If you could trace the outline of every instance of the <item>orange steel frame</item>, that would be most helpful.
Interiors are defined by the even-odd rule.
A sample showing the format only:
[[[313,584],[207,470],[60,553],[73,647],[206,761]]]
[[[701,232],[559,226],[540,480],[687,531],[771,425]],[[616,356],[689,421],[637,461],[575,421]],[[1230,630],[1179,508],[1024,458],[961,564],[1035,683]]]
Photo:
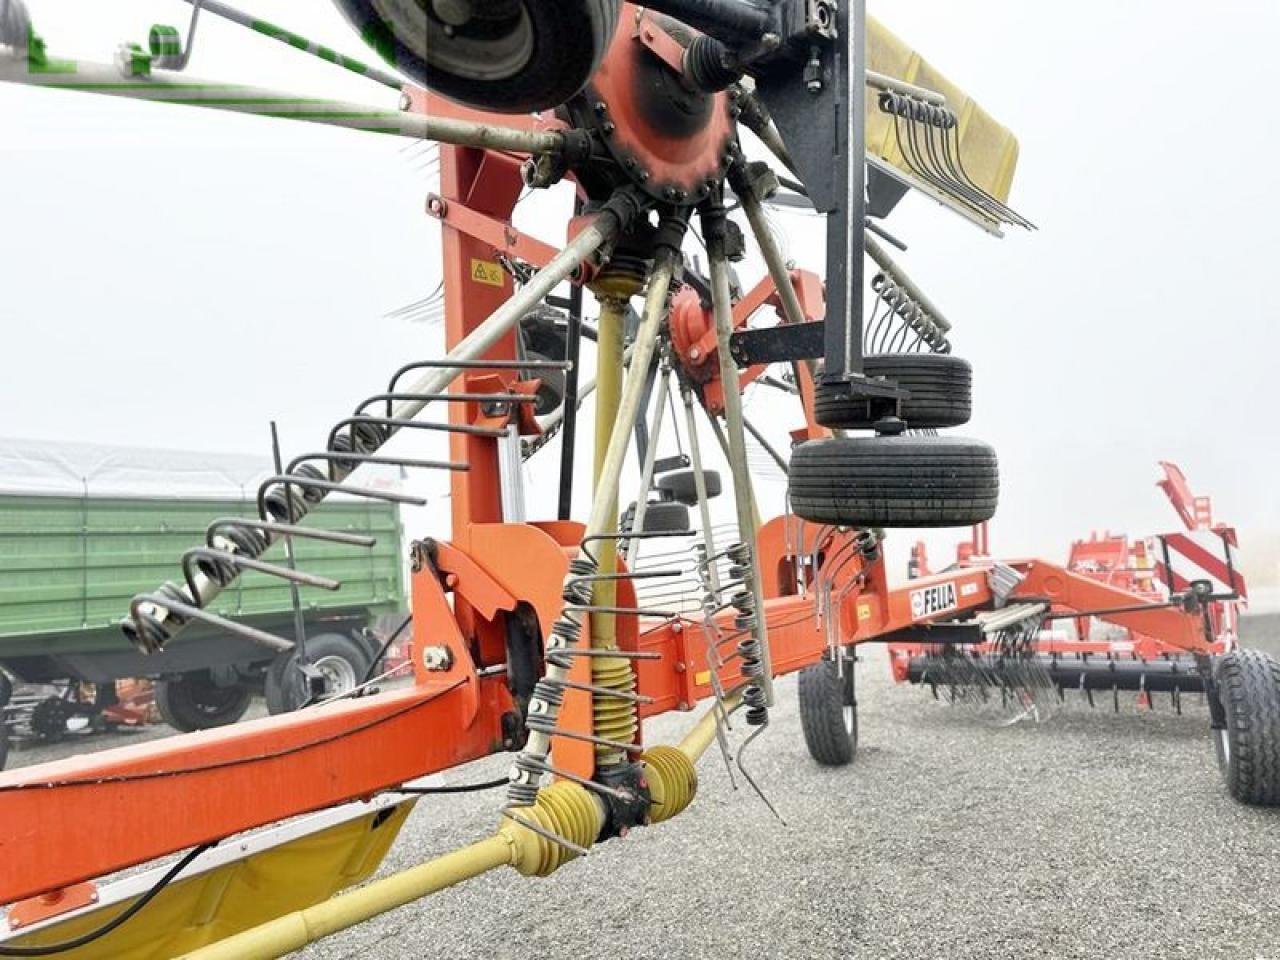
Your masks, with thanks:
[[[508,749],[515,707],[505,679],[506,619],[533,614],[542,636],[560,612],[563,580],[583,530],[574,522],[507,523],[502,516],[497,444],[492,439],[454,434],[451,459],[470,463],[470,471],[452,475],[452,540],[414,544],[412,590],[415,684],[368,698],[345,699],[303,711],[0,774],[0,904],[88,881],[192,846],[395,787],[415,778]],[[875,639],[912,623],[911,592],[935,583],[954,582],[962,602],[945,616],[991,604],[985,566],[966,568],[890,589],[882,560],[842,563],[831,591],[840,598],[834,626],[819,623],[812,592],[824,576],[824,558],[845,543],[847,534],[778,517],[762,527],[757,541],[774,670],[781,675],[816,662],[828,649],[830,632],[841,646]],[[511,282],[474,269],[505,253],[543,264],[551,247],[518,234],[509,223],[521,187],[518,157],[496,152],[442,146],[442,194],[430,212],[442,220],[447,342],[452,347],[512,294]],[[641,716],[688,709],[711,694],[704,622],[688,619],[639,622],[637,617],[619,617],[619,646],[661,655],[637,662],[639,690],[653,701],[641,707]],[[1020,591],[1090,605],[1128,600],[1130,596],[1035,561]],[[512,374],[468,370],[454,382],[456,391],[496,392],[512,388]],[[556,765],[590,775],[591,745],[555,737]],[[1131,614],[1137,629],[1194,639],[1194,622],[1179,633],[1178,613]],[[588,694],[567,698],[560,720],[562,729],[591,730]],[[476,403],[449,404],[452,423],[492,423]],[[811,384],[803,380],[804,436],[822,435],[811,416]],[[432,100],[431,111],[484,119],[483,115]],[[491,359],[515,358],[514,334],[491,351]],[[429,646],[449,649],[429,670],[421,653]],[[635,603],[629,583],[619,584],[619,603]],[[728,665],[720,677],[730,687],[740,678]],[[813,296],[813,280],[795,278],[809,297]],[[759,287],[751,300],[763,304],[771,292]],[[556,121],[526,117],[529,125],[554,126]],[[729,610],[718,625],[732,633]]]

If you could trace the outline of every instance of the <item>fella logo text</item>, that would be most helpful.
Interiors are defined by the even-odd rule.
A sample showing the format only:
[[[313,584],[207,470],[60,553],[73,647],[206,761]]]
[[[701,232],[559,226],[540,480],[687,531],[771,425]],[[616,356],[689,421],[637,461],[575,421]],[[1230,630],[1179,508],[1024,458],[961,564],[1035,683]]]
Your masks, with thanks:
[[[948,582],[914,591],[910,595],[911,610],[913,619],[918,619],[947,611],[957,607],[956,591],[954,583]]]

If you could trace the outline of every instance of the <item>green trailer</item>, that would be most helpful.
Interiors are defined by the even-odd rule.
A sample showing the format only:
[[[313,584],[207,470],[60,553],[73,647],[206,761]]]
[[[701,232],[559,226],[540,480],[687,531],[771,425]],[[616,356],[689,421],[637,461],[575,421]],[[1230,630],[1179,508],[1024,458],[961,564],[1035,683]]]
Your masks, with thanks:
[[[118,678],[154,677],[158,704],[167,722],[186,731],[239,720],[256,692],[265,694],[272,713],[294,708],[304,698],[294,653],[279,655],[242,637],[195,622],[161,653],[144,656],[129,645],[118,626],[132,597],[166,580],[181,582],[179,559],[188,548],[204,543],[206,526],[217,517],[257,516],[252,499],[0,494],[0,666],[22,684],[96,684],[98,709],[109,699]],[[339,590],[299,587],[307,657],[332,688],[354,685],[372,663],[377,644],[370,629],[378,619],[404,609],[401,519],[396,505],[370,500],[328,501],[306,518],[307,525],[376,537],[372,549],[297,537],[295,544],[297,569],[340,581]],[[214,613],[296,641],[295,612],[290,584],[262,573],[247,573],[218,597]],[[30,721],[37,733],[55,733],[70,713],[94,708],[66,695],[59,706],[45,698]],[[284,563],[283,546],[279,544],[262,559]]]

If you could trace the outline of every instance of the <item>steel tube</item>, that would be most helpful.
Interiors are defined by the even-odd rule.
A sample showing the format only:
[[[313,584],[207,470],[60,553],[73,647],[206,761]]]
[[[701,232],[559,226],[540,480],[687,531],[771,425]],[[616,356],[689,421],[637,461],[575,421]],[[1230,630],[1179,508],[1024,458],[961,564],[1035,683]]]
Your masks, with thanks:
[[[723,229],[710,229],[704,218],[704,233],[708,254],[713,313],[717,338],[717,350],[724,405],[724,415],[727,431],[727,445],[735,496],[735,505],[740,539],[750,546],[753,558],[758,560],[757,520],[745,444],[745,433],[738,370],[731,353],[730,338],[733,331],[732,304],[728,261],[725,254]],[[758,567],[751,579],[756,611],[756,624],[753,632],[759,645],[763,673],[761,685],[769,706],[774,702],[771,658],[761,580]]]
[[[369,78],[398,91],[405,86],[406,81],[386,71],[346,56],[286,29],[257,18],[217,0],[185,0],[197,8],[196,12],[206,11],[285,44],[294,50],[299,50],[354,73]]]
[[[745,187],[739,194],[742,206],[766,264],[768,271],[781,299],[787,322],[799,325],[804,322],[804,312],[791,281],[790,273],[780,250],[772,235],[762,206],[753,189]]]
[[[701,531],[704,546],[708,559],[716,556],[714,532],[711,521],[705,476],[703,472],[703,463],[694,412],[692,391],[682,379],[680,389],[690,447],[690,455],[695,477],[695,488],[698,496]],[[717,592],[719,588],[719,578],[717,566],[714,561],[709,561],[708,568],[709,582]]]
[[[948,101],[943,94],[872,70],[866,70],[866,84],[877,89],[902,94],[936,106],[946,107]]]
[[[632,530],[642,531],[648,503],[647,497],[652,481],[656,459],[657,444],[661,434],[669,390],[669,370],[662,370],[655,403],[654,421],[650,433],[644,461],[641,472],[640,490],[632,523]],[[634,569],[640,540],[633,538],[628,542],[627,557],[627,569]]]
[[[718,711],[720,707],[714,706],[705,712],[698,722],[676,746],[695,763],[716,739],[718,726]],[[741,693],[736,691],[729,694],[721,703],[725,712],[729,713],[738,707],[741,701]]]

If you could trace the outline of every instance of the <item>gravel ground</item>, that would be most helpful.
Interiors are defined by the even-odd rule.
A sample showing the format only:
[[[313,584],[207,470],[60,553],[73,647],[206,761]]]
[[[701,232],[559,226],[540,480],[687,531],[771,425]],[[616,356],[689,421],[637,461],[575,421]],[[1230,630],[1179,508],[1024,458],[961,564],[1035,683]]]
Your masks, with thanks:
[[[749,765],[787,821],[781,825],[746,788],[732,792],[717,753],[703,758],[701,791],[692,808],[674,821],[608,843],[546,880],[528,880],[504,869],[331,938],[295,956],[312,960],[411,958],[681,958],[699,957],[894,958],[1280,958],[1280,812],[1241,807],[1226,797],[1216,769],[1203,705],[1189,702],[1180,718],[1160,699],[1154,713],[1138,712],[1130,695],[1119,715],[1072,704],[1041,724],[1008,726],[933,702],[925,691],[891,684],[883,650],[872,647],[859,667],[861,738],[856,763],[844,769],[821,769],[808,758],[799,727],[794,677],[782,680],[772,727],[754,746]],[[488,834],[496,823],[500,792],[423,800],[381,871],[387,874]],[[673,742],[693,721],[690,715],[667,715],[647,725],[650,742]],[[505,759],[492,758],[446,774],[445,783],[486,779],[504,771]],[[26,751],[13,759],[26,763],[50,758],[47,751]],[[121,742],[113,736],[84,742],[103,747]]]

